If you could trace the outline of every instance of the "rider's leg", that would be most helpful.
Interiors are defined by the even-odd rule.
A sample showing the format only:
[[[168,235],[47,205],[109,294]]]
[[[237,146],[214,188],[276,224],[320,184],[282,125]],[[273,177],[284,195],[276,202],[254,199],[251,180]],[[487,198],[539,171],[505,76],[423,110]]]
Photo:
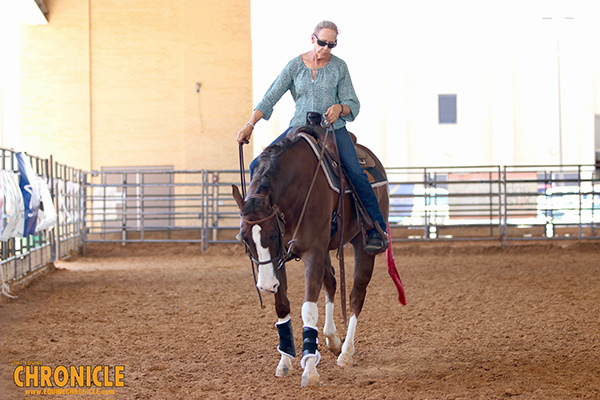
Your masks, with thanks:
[[[335,129],[336,136],[336,140],[342,164],[350,180],[367,211],[370,217],[374,222],[378,222],[382,230],[386,232],[387,225],[380,209],[378,201],[367,176],[362,167],[360,166],[354,145],[346,128]],[[368,231],[367,246],[366,250],[372,252],[376,252],[384,248],[384,238],[380,238],[375,229]]]

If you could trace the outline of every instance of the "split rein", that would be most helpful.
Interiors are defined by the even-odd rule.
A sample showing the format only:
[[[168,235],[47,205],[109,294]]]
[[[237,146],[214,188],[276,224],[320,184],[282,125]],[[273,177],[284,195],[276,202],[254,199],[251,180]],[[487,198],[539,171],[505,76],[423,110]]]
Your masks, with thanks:
[[[305,213],[309,199],[315,183],[324,154],[325,146],[322,147],[312,180],[299,217],[292,239],[288,243],[287,250],[284,255],[284,245],[283,240],[285,229],[285,221],[284,214],[280,211],[276,205],[272,206],[273,212],[266,217],[259,220],[249,220],[241,216],[241,220],[247,224],[252,225],[259,225],[277,216],[280,242],[279,253],[276,257],[266,261],[259,261],[258,257],[254,257],[247,243],[244,241],[252,266],[252,271],[256,288],[257,281],[256,277],[255,266],[278,262],[274,273],[278,274],[278,270],[282,268],[286,262],[294,258],[292,248],[296,241],[297,234]],[[248,140],[239,145],[239,152],[240,170],[242,190],[242,198],[246,200],[246,191],[245,172],[243,150],[243,145],[248,143]],[[249,195],[247,199],[256,198],[266,198],[266,196],[258,193]],[[326,128],[330,128],[330,124],[325,117],[321,125]],[[257,288],[261,309],[264,308],[261,294],[259,289]],[[329,133],[329,129],[326,130],[325,142]]]

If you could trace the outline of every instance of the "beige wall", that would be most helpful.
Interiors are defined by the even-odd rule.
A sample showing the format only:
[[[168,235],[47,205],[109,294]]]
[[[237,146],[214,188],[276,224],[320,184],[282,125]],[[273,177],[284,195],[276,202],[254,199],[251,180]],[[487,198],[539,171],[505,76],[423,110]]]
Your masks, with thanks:
[[[83,2],[75,0],[45,0],[50,11],[48,25],[23,27],[21,69],[22,123],[21,136],[23,147],[29,153],[45,157],[52,154],[57,161],[87,170],[94,170],[109,166],[150,166],[173,165],[176,169],[231,168],[237,166],[237,146],[234,140],[237,131],[244,123],[252,108],[252,80],[249,0],[184,0],[176,2],[130,0],[126,2],[113,0]],[[201,83],[201,93],[196,93],[196,81]]]
[[[47,1],[51,8],[51,24],[35,26],[23,25],[21,44],[21,148],[31,154],[45,157],[54,154],[56,161],[87,169],[90,165],[90,92],[89,77],[90,69],[88,17],[87,3],[75,0]]]

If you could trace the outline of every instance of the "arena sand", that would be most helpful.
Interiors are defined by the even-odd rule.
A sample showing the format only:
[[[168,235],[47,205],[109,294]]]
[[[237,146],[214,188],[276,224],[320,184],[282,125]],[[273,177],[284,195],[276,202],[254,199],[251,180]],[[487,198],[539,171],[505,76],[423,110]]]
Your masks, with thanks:
[[[274,372],[279,359],[276,320],[272,296],[265,296],[265,309],[260,309],[248,261],[240,245],[214,246],[202,254],[198,244],[89,245],[87,255],[56,263],[56,268],[19,293],[17,298],[0,300],[0,399],[72,398],[115,399],[596,399],[600,398],[600,242],[579,242],[511,245],[508,249],[492,244],[394,244],[395,258],[406,290],[408,306],[400,305],[383,256],[379,256],[357,329],[354,367],[342,369],[336,365],[336,359],[321,343],[320,387],[300,388],[302,371],[297,358],[290,376],[276,379]],[[124,365],[124,387],[114,388],[114,394],[70,396],[39,396],[27,394],[13,382],[13,371],[21,361],[37,361],[49,366]],[[303,296],[303,264],[291,261],[288,270],[296,347],[301,350],[301,303]],[[335,321],[342,336],[345,332],[337,296]],[[347,281],[351,285],[351,252],[347,253]],[[319,329],[323,325],[324,299],[321,295]]]

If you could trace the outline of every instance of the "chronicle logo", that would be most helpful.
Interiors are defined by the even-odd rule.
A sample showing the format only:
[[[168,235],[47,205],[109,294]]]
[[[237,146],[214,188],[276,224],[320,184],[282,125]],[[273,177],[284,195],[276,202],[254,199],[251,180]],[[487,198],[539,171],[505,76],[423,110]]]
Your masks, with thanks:
[[[61,365],[53,367],[48,365],[43,365],[42,361],[14,361],[16,366],[13,372],[13,381],[18,387],[25,388],[54,387],[62,388],[67,387],[91,388],[93,386],[100,388],[113,387],[124,387],[125,371],[125,365],[70,366]]]

